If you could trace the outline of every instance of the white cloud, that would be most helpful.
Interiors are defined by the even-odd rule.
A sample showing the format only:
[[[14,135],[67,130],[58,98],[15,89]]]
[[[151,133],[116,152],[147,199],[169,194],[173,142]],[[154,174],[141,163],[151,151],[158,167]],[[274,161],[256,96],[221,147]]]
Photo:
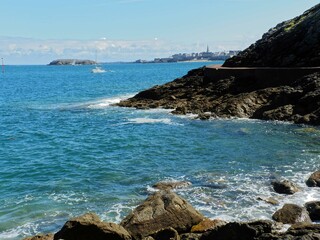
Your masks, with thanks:
[[[157,57],[167,57],[173,54],[181,52],[194,52],[205,51],[207,44],[209,44],[212,51],[224,49],[226,50],[233,49],[239,49],[239,44],[235,43],[199,43],[191,44],[175,43],[162,40],[156,38],[149,40],[134,41],[126,40],[111,40],[106,38],[102,38],[97,40],[46,40],[26,38],[0,37],[0,56],[6,59],[7,64],[46,64],[55,59],[66,58],[95,59],[96,51],[98,55],[98,61],[108,62],[109,61],[133,61],[137,59],[145,59],[150,60]]]

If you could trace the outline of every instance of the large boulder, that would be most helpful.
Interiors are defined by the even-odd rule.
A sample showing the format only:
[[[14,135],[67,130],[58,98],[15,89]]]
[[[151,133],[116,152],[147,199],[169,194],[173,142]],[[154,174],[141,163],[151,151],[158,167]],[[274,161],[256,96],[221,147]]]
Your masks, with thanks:
[[[279,24],[275,27],[269,30],[262,38],[248,48],[226,61],[223,66],[230,67],[303,67],[320,66],[320,20],[320,4],[318,4],[301,15],[291,20]]]
[[[311,202],[307,202],[305,205],[306,208],[309,213],[309,215],[312,221],[320,221],[320,201],[313,201]]]
[[[311,175],[306,182],[307,186],[312,187],[320,187],[320,170],[318,171],[317,171],[312,174]]]
[[[286,224],[305,223],[310,223],[312,222],[306,209],[297,205],[293,204],[285,204],[282,208],[275,212],[272,217],[275,221],[280,222]]]
[[[60,240],[58,239],[69,240],[87,240],[91,239],[98,240],[104,240],[108,239],[117,240],[131,240],[132,238],[130,234],[121,226],[114,223],[110,223],[102,222],[99,217],[95,214],[91,213],[86,214],[72,219],[66,222],[62,229],[54,235],[54,240]]]
[[[273,187],[275,191],[276,192],[282,194],[293,194],[299,191],[297,185],[287,180],[283,180],[281,181],[276,181],[272,182]]]
[[[119,224],[129,231],[134,238],[141,239],[144,237],[152,235],[162,229],[171,227],[180,233],[190,231],[191,227],[201,222],[204,216],[197,211],[185,200],[181,198],[176,194],[168,190],[164,190],[155,193],[151,195]]]

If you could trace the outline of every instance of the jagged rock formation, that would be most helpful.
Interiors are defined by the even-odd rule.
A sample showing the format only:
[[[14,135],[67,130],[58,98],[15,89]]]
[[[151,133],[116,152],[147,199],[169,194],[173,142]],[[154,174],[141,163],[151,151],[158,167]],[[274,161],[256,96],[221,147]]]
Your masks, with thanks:
[[[259,40],[254,44],[234,57],[227,60],[226,61],[223,66],[228,67],[305,67],[320,66],[320,3],[301,15],[291,20],[279,24],[275,27],[271,29]]]
[[[49,63],[49,65],[92,65],[96,64],[96,62],[91,60],[87,60],[71,59],[59,59],[55,60]]]
[[[172,82],[143,91],[132,98],[122,101],[117,105],[125,107],[132,107],[145,109],[162,107],[163,108],[174,109],[173,113],[178,114],[186,114],[191,113],[199,115],[199,118],[206,119],[212,117],[219,117],[226,118],[230,117],[249,118],[269,120],[291,121],[297,123],[302,123],[320,125],[320,73],[317,73],[305,76],[293,82],[284,81],[272,82],[264,82],[264,86],[254,79],[241,79],[232,75],[228,78],[215,81],[206,81],[204,76],[205,68],[190,71],[187,75]]]

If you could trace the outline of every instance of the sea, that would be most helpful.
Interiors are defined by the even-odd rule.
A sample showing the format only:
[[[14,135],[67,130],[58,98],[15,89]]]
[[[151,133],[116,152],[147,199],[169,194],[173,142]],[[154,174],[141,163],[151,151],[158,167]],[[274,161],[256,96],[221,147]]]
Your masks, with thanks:
[[[41,233],[57,232],[68,219],[92,211],[105,221],[118,223],[134,208],[156,190],[152,186],[159,181],[187,181],[193,184],[185,188],[175,189],[176,193],[187,200],[199,211],[209,218],[230,221],[249,221],[259,219],[271,219],[272,214],[285,203],[303,204],[308,201],[320,200],[320,188],[309,188],[304,184],[309,175],[320,168],[320,128],[283,122],[242,119],[212,119],[208,121],[196,120],[193,115],[181,116],[171,114],[169,109],[138,110],[131,108],[121,108],[114,105],[122,99],[126,99],[145,89],[171,81],[184,75],[191,69],[222,62],[183,62],[185,63],[135,64],[114,63],[101,65],[107,72],[99,74],[91,73],[92,66],[5,66],[4,73],[0,73],[0,240],[14,240]],[[271,181],[285,179],[296,182],[301,191],[291,196],[279,195],[272,190]],[[262,200],[271,197],[279,201],[279,205],[271,205]]]

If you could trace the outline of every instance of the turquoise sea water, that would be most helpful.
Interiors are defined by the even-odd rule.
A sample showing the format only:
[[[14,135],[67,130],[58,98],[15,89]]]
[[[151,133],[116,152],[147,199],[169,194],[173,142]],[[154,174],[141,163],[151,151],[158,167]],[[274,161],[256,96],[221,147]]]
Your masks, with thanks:
[[[220,119],[207,121],[193,120],[191,116],[172,116],[168,110],[138,110],[110,106],[115,103],[153,85],[162,84],[184,75],[188,70],[205,65],[202,63],[174,63],[170,64],[111,64],[102,66],[112,71],[101,74],[90,74],[91,66],[7,66],[5,74],[0,74],[0,239],[18,239],[41,232],[57,232],[68,218],[95,211],[104,221],[118,222],[154,190],[151,186],[158,181],[191,181],[192,187],[176,190],[206,216],[231,221],[245,221],[259,218],[270,219],[273,212],[285,202],[301,204],[307,201],[319,199],[320,190],[307,188],[304,183],[309,174],[320,168],[320,128],[286,123],[239,119],[228,120]],[[269,183],[276,178],[285,178],[296,182],[302,191],[286,198],[273,193]],[[280,201],[280,206],[272,206],[255,199],[272,196]]]

